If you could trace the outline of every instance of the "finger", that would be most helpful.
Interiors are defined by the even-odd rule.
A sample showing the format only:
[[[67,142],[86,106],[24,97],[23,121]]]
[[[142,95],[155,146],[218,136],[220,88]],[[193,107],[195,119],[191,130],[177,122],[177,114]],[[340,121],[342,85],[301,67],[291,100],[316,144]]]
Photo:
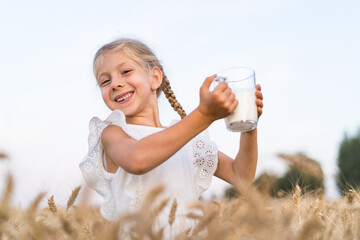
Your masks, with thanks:
[[[257,107],[263,108],[264,105],[262,101],[258,99],[257,98],[256,103]]]
[[[263,100],[263,96],[262,92],[258,91],[255,92],[257,99]]]
[[[257,83],[256,88],[258,91],[261,91],[261,86],[262,85],[258,84]]]
[[[229,103],[230,102],[233,102],[236,98],[235,94],[231,92],[231,93],[228,98]]]
[[[226,88],[223,93],[224,93],[224,96],[228,98],[229,97],[231,97],[229,96],[233,93],[232,92],[231,88]]]
[[[209,91],[210,86],[213,81],[216,77],[217,75],[215,74],[211,76],[206,78],[204,82],[201,87],[201,90],[204,91]]]
[[[232,104],[231,103],[229,110],[230,108],[230,113],[233,113],[238,105],[238,101],[236,98]]]
[[[228,87],[228,83],[226,82],[221,82],[216,86],[215,91],[221,92],[225,91]]]
[[[258,119],[262,114],[262,108],[258,107],[257,109],[258,115]]]

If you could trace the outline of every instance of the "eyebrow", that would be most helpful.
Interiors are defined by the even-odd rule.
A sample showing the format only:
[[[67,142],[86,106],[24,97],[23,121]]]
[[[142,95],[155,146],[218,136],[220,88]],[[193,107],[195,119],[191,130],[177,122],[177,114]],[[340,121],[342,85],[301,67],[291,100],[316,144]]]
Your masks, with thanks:
[[[97,78],[97,79],[101,79],[99,78],[103,76],[103,75],[107,75],[109,74],[102,72],[104,73],[99,74]]]
[[[108,74],[105,72],[100,72],[102,73],[98,74],[97,79],[98,79],[102,76]],[[127,63],[127,61],[126,61],[124,62],[123,62],[117,65],[115,68],[118,68]]]

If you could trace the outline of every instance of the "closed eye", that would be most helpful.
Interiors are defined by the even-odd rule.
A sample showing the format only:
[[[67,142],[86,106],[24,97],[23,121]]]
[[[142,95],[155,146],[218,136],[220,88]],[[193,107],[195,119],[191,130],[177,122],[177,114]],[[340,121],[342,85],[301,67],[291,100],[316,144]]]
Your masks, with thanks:
[[[122,73],[122,75],[126,75],[130,73],[132,70],[130,69],[128,70],[124,70]]]
[[[105,80],[103,80],[100,85],[103,86],[107,84],[107,83],[111,81],[108,79]]]

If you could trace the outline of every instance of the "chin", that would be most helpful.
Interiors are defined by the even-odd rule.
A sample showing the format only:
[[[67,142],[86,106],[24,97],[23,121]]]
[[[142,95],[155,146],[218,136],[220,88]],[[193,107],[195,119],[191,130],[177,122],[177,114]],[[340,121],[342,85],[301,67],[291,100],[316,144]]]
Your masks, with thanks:
[[[135,115],[136,114],[132,111],[130,110],[129,112],[129,109],[124,109],[116,108],[123,112],[126,117],[131,117]]]
[[[120,106],[109,105],[111,104],[107,105],[109,109],[113,111],[115,110],[119,110],[123,112],[126,117],[131,117],[137,114],[136,110],[130,108],[132,107],[130,106],[123,108],[118,107]]]

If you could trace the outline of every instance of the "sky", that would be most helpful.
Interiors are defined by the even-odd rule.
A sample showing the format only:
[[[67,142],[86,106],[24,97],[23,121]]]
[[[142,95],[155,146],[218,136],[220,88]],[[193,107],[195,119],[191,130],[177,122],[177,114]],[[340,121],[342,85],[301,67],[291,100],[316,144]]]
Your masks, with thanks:
[[[266,0],[244,1],[132,1],[128,0],[108,1],[22,1],[10,2],[0,1],[0,151],[9,155],[9,160],[0,162],[0,189],[2,191],[6,173],[11,172],[15,179],[13,203],[26,207],[41,190],[54,197],[56,203],[65,203],[75,187],[83,183],[78,165],[87,152],[88,121],[95,115],[104,120],[110,112],[102,101],[100,93],[92,72],[92,61],[95,53],[102,45],[120,37],[133,37],[145,42],[155,53],[162,63],[177,98],[188,114],[199,104],[199,89],[205,78],[226,68],[239,66],[250,67],[256,71],[256,82],[261,84],[264,97],[264,109],[258,125],[258,138],[259,154],[257,175],[266,172],[281,175],[287,170],[286,164],[277,157],[278,153],[294,154],[301,151],[321,163],[326,176],[326,194],[330,197],[337,197],[333,177],[337,172],[336,161],[339,145],[345,133],[353,134],[360,128],[360,117],[357,94],[360,87],[360,30],[359,2],[355,1]],[[238,150],[240,134],[227,131],[223,119],[212,124],[209,129],[211,139],[217,143],[220,150],[234,158]],[[162,95],[159,100],[161,122],[166,125],[178,117]],[[212,185],[205,195],[220,196],[228,185],[214,177]]]

